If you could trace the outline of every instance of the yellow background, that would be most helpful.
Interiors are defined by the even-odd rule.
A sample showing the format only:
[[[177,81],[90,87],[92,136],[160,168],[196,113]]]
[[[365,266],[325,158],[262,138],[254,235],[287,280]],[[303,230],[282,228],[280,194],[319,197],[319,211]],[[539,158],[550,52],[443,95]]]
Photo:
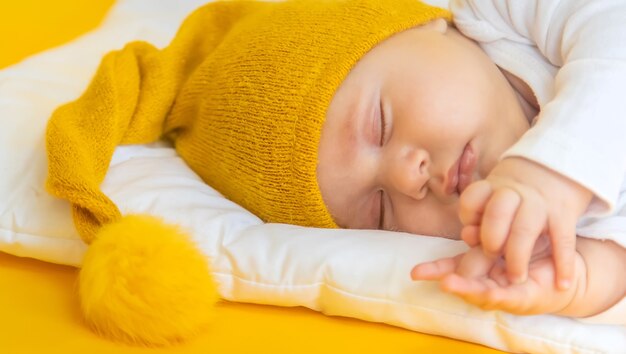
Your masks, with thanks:
[[[50,264],[0,253],[0,352],[10,354],[33,353],[117,353],[356,353],[499,353],[485,347],[435,336],[426,335],[390,326],[351,319],[325,316],[305,308],[287,308],[223,302],[217,305],[216,325],[211,330],[194,340],[173,348],[150,349],[131,347],[110,342],[92,333],[81,322],[74,290],[76,272],[74,268]],[[113,0],[38,0],[0,0],[0,68],[10,65],[33,53],[62,44],[97,26],[112,4]]]

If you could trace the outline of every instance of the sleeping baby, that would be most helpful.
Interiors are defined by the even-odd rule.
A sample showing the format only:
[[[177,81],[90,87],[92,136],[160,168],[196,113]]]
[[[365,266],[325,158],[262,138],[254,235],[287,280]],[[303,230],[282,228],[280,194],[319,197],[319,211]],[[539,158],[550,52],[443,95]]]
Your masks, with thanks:
[[[80,277],[81,307],[89,323],[102,333],[126,340],[159,344],[184,338],[205,323],[213,292],[208,269],[191,242],[156,218],[123,215],[99,188],[116,146],[169,139],[189,166],[209,185],[266,221],[314,227],[381,229],[464,240],[471,248],[458,256],[418,265],[406,274],[417,281],[439,280],[443,289],[485,309],[497,309],[519,314],[552,313],[605,323],[625,324],[626,265],[626,142],[621,136],[626,129],[620,95],[626,82],[626,33],[617,14],[626,14],[626,5],[618,1],[560,1],[452,1],[452,13],[414,0],[381,1],[369,0],[299,0],[276,3],[242,1],[210,3],[192,13],[168,47],[161,49],[140,41],[107,55],[84,95],[54,111],[46,135],[49,166],[47,188],[53,195],[70,201],[78,233],[90,245]],[[139,257],[143,246],[161,242],[171,254],[134,267],[117,267],[110,279],[103,279],[114,263],[108,252],[124,252],[122,259]],[[124,280],[122,291],[115,279],[138,279],[136,273],[159,274],[165,264],[180,271],[172,278],[153,276],[156,285]],[[145,327],[141,316],[163,307],[174,307],[152,326]],[[143,303],[131,294],[146,288],[163,290]],[[171,305],[171,288],[188,300]]]

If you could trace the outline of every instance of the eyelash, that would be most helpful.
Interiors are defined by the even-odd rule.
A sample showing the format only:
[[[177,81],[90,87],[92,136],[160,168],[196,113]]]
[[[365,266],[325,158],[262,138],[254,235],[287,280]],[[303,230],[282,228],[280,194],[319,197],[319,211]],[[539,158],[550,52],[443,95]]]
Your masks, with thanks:
[[[379,141],[380,146],[383,146],[385,141],[385,137],[387,128],[387,124],[384,113],[382,102],[382,99],[379,104],[379,108],[381,125],[381,129],[380,142]]]
[[[382,100],[380,100],[379,107],[381,126],[381,130],[380,141],[379,145],[382,147],[384,145],[387,126],[384,113],[383,107]],[[384,217],[385,213],[384,200],[384,191],[380,189],[380,211],[379,218],[378,229],[383,230],[384,228]]]
[[[379,230],[383,230],[385,225],[384,224],[385,207],[384,206],[384,191],[382,190],[380,190],[380,211],[378,227]]]

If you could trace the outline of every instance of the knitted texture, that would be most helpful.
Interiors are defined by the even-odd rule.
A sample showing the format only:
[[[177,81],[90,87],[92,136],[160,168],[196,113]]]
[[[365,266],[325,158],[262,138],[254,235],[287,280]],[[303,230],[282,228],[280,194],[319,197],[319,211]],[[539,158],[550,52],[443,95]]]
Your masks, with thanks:
[[[281,3],[239,2],[213,2],[197,10],[186,20],[170,45],[161,51],[146,43],[136,42],[106,56],[88,89],[79,99],[58,109],[51,118],[47,133],[49,168],[47,187],[52,194],[70,201],[77,229],[86,242],[91,242],[99,227],[121,217],[119,210],[99,189],[116,145],[146,143],[166,136],[172,140],[178,153],[203,180],[230,199],[248,209],[265,221],[322,227],[337,227],[323,202],[316,180],[317,148],[326,112],[334,93],[356,62],[379,42],[396,33],[441,17],[449,18],[449,12],[412,0],[302,0]]]
[[[97,332],[113,340],[150,346],[174,344],[196,335],[208,327],[214,319],[214,305],[218,298],[217,288],[209,269],[207,257],[198,251],[195,243],[181,229],[150,216],[127,215],[119,220],[103,226],[85,254],[77,286],[84,322]]]

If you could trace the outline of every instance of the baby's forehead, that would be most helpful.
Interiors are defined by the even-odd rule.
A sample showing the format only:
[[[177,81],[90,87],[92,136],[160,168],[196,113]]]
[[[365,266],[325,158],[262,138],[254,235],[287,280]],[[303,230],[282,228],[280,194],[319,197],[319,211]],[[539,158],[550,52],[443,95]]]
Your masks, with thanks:
[[[200,112],[213,115],[215,119],[208,119],[198,131],[221,132],[219,137],[212,135],[205,141],[228,141],[232,149],[228,156],[209,154],[211,162],[202,165],[221,165],[240,160],[239,167],[228,166],[228,170],[239,171],[245,188],[216,177],[208,183],[223,185],[220,191],[267,221],[276,222],[293,222],[291,212],[305,217],[303,224],[319,226],[320,220],[329,225],[327,215],[322,215],[325,207],[302,196],[315,197],[308,191],[317,191],[316,158],[319,137],[333,98],[356,63],[363,59],[372,48],[394,34],[434,18],[447,16],[446,10],[436,11],[416,0],[398,0],[387,2],[371,0],[321,1],[287,1],[268,11],[250,16],[235,26],[235,30],[223,40],[210,56],[215,67],[207,68],[208,77],[196,77],[186,84],[195,92],[202,86],[206,94]],[[279,190],[282,197],[271,195],[270,189]],[[354,140],[353,134],[346,134],[346,141]],[[344,130],[348,132],[353,124],[345,124]],[[261,196],[251,199],[248,193]]]

